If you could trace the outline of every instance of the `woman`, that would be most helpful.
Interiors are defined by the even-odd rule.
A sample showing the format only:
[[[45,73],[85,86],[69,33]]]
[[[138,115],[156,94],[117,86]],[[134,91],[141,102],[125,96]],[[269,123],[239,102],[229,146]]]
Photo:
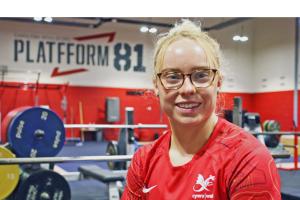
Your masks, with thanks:
[[[280,190],[280,179],[273,159],[266,148],[254,137],[240,128],[220,118],[215,114],[218,92],[222,82],[222,77],[220,71],[220,53],[218,44],[191,21],[186,20],[172,29],[165,35],[159,39],[156,46],[154,60],[155,72],[154,81],[155,91],[159,98],[161,107],[168,116],[171,128],[169,132],[163,135],[153,144],[140,148],[135,154],[129,168],[126,180],[127,184],[122,199],[151,199],[155,200],[162,199],[170,200],[187,199],[216,199],[220,200],[233,199],[244,199],[277,200],[281,199]]]

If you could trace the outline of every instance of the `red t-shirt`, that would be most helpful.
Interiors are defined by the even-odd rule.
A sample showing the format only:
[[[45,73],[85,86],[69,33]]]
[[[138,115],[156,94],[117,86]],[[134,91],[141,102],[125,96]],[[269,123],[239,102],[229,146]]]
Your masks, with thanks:
[[[205,145],[194,156],[192,160],[181,166],[172,166],[169,156],[169,149],[171,133],[169,132],[161,136],[157,141],[152,144],[141,147],[135,154],[128,171],[125,190],[121,200],[145,199],[158,200],[186,200],[190,199],[239,200],[249,199],[254,200],[281,200],[280,187],[280,178],[273,159],[265,146],[260,143],[257,139],[237,126],[219,118],[211,136]]]

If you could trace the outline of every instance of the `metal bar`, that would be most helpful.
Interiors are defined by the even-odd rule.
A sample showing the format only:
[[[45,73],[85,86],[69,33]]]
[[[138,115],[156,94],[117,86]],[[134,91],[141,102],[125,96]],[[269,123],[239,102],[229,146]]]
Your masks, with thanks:
[[[300,46],[299,39],[299,24],[300,22],[299,18],[296,18],[295,23],[295,58],[294,75],[294,99],[293,118],[293,122],[294,128],[297,128],[298,126],[298,89],[298,72],[299,66],[298,68],[299,62],[299,44]]]
[[[290,145],[284,144],[283,147],[290,148],[295,148],[295,145]]]
[[[164,124],[139,124],[135,125],[117,124],[65,124],[64,127],[67,128],[133,128],[131,129],[140,128],[150,128],[148,129],[155,128],[153,129],[157,128],[161,129],[168,128],[168,126]]]
[[[96,28],[103,24],[115,20],[119,23],[123,23],[139,25],[144,25],[160,27],[166,28],[170,28],[174,27],[174,23],[164,23],[151,21],[147,20],[143,20],[143,18],[138,19],[122,18],[99,18],[95,17],[89,18],[79,18],[77,19],[86,20],[90,20],[89,22],[64,21],[60,21],[64,19],[56,18],[52,21],[54,22],[48,23],[43,21],[39,22],[36,22],[31,18],[5,17],[7,18],[0,18],[0,20],[11,21],[30,23],[36,24],[53,25],[73,26],[77,27],[88,28]],[[242,17],[244,18],[234,18],[214,25],[210,27],[203,27],[202,30],[206,31],[219,30],[240,23],[253,18]],[[95,23],[91,23],[91,19],[95,21]]]
[[[49,23],[43,21],[39,22],[34,21],[33,18],[23,18],[11,17],[7,17],[5,18],[0,18],[0,20],[11,21],[22,22],[36,24],[53,25],[73,26],[85,28],[92,28],[92,24],[77,22],[58,21],[55,19],[54,18],[53,22]]]
[[[294,93],[293,112],[293,120],[294,130],[297,130],[298,126],[298,84],[298,78],[299,60],[299,25],[300,21],[299,18],[296,18],[295,21],[295,64],[294,68],[295,68],[294,74],[295,78],[294,83]],[[296,171],[298,168],[298,139],[297,135],[295,135],[294,140],[295,147],[294,150],[294,167]]]
[[[114,161],[129,161],[132,159],[133,155],[116,155],[114,156],[89,156],[69,157],[49,157],[29,158],[0,158],[0,165],[4,164],[8,165],[9,164],[29,164],[48,163],[62,163],[66,162],[85,161],[97,161],[101,162]]]
[[[236,18],[230,19],[224,22],[219,23],[210,27],[204,28],[202,29],[205,31],[219,30],[233,25],[244,22],[245,21],[252,19],[253,18],[242,17],[240,18]]]
[[[250,132],[251,134],[256,135],[300,135],[300,132]]]
[[[151,26],[149,25],[160,27],[168,28],[172,28],[174,25],[175,24],[163,23],[148,21],[134,19],[118,18],[113,18],[116,19],[118,23],[125,23],[134,24],[143,25],[147,25]]]
[[[64,163],[68,162],[85,161],[97,161],[101,162],[114,161],[129,161],[132,159],[133,155],[117,155],[113,156],[90,156],[70,157],[49,157],[29,158],[0,158],[0,166],[2,165],[23,164],[32,164],[51,163]],[[275,158],[283,158],[288,156],[288,154],[271,153],[271,155]]]

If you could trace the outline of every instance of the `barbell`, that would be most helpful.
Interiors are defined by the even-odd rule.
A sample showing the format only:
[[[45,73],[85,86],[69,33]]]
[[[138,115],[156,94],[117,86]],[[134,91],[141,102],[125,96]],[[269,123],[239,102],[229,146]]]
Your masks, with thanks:
[[[142,124],[140,123],[136,125],[118,124],[65,124],[64,127],[67,128],[93,128],[97,129],[114,128],[124,128],[137,129],[141,128],[154,129],[163,129],[168,128],[168,126],[164,124]]]
[[[97,129],[110,128],[126,128],[130,129],[141,128],[167,128],[167,125],[159,124],[116,125],[100,124],[63,124],[62,120],[51,110],[39,107],[21,107],[10,111],[4,119],[1,125],[2,132],[2,142],[8,142],[8,145],[0,146],[0,199],[5,199],[14,191],[12,199],[21,199],[25,196],[31,199],[51,198],[66,199],[70,199],[68,185],[62,181],[60,176],[54,172],[43,170],[24,172],[22,164],[31,164],[28,166],[33,166],[32,164],[69,162],[74,161],[108,161],[112,162],[121,161],[127,161],[131,160],[132,156],[121,155],[115,156],[94,156],[72,157],[52,157],[57,155],[62,148],[65,142],[65,128],[93,128]],[[45,177],[46,182],[38,183],[40,177]],[[57,188],[55,187],[59,185],[56,181],[62,184]],[[19,158],[12,159],[15,155]],[[50,192],[54,190],[59,192]]]
[[[120,124],[64,124],[57,114],[50,110],[40,107],[21,107],[10,111],[4,119],[1,125],[2,143],[9,142],[10,147],[17,156],[18,157],[47,157],[56,156],[62,148],[65,142],[65,128],[92,128],[96,129],[113,128],[119,128],[138,129],[142,128],[155,129],[167,128],[167,125],[163,124],[138,124],[134,125]]]
[[[129,161],[131,160],[133,155],[117,155],[113,156],[88,156],[68,157],[49,157],[29,158],[0,158],[0,166],[3,165],[22,164],[32,164],[51,163],[63,163],[67,162],[84,161],[97,161],[101,162],[114,161]]]
[[[300,135],[300,132],[288,132],[278,131],[275,131],[271,132],[250,132],[251,134],[256,135]]]

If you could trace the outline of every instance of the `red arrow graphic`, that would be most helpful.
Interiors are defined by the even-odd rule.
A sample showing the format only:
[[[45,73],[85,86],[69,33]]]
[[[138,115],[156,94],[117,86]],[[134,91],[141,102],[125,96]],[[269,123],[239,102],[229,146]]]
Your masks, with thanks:
[[[116,32],[110,32],[106,33],[102,33],[93,35],[84,36],[76,37],[74,39],[78,41],[89,40],[103,38],[108,37],[108,42],[112,42],[114,40]]]
[[[88,70],[83,68],[77,69],[72,70],[62,71],[59,72],[59,67],[55,67],[52,72],[51,77],[61,76],[68,75],[81,72],[88,71]]]

